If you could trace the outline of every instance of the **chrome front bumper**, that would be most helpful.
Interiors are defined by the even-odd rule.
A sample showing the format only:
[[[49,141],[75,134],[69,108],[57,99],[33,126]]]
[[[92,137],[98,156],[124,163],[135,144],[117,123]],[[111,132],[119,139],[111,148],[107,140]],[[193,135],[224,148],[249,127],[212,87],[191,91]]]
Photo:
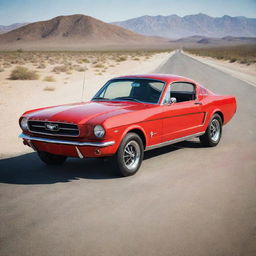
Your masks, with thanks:
[[[101,147],[105,147],[110,146],[116,143],[115,142],[115,141],[97,142],[88,142],[70,141],[65,140],[53,139],[45,138],[35,137],[21,133],[19,136],[21,138],[30,141],[36,141],[49,143],[60,144],[78,146],[86,146]]]

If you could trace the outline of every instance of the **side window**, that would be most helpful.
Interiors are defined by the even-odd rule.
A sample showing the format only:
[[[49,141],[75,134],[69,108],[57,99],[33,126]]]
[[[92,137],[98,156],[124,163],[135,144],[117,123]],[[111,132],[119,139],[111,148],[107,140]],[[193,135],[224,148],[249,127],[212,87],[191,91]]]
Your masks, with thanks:
[[[186,101],[195,100],[196,98],[195,85],[191,84],[192,83],[182,82],[176,82],[171,84],[171,88],[170,93],[171,97],[177,98],[176,99],[177,102],[182,102]]]
[[[205,96],[209,95],[208,94],[208,92],[205,88],[201,87],[200,90],[200,95]]]

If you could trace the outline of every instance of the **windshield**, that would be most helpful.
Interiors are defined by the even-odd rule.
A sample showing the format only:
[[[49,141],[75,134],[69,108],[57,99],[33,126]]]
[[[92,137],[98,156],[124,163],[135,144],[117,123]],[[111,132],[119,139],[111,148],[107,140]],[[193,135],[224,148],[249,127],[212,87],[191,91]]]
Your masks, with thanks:
[[[159,102],[161,94],[164,88],[165,83],[160,81],[147,79],[132,79],[118,79],[110,80],[95,96],[92,100],[97,100],[126,101],[131,101],[155,104]]]

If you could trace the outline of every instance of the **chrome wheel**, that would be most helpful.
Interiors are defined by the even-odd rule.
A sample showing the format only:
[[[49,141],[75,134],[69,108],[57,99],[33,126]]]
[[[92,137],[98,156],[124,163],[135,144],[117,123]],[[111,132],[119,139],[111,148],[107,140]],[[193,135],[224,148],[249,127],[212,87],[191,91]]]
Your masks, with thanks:
[[[210,125],[210,136],[213,141],[216,142],[219,140],[221,130],[219,121],[217,119],[213,119]]]
[[[140,161],[141,151],[139,144],[134,140],[133,140],[129,142],[128,142],[125,147],[123,153],[123,160],[125,165],[127,169],[131,170],[136,169]]]
[[[124,176],[130,176],[135,174],[139,169],[141,165],[143,159],[144,153],[144,146],[141,138],[138,134],[130,132],[126,134],[121,143],[118,149],[118,150],[113,158],[113,163],[117,170],[120,175]]]
[[[211,120],[208,125],[207,129],[203,135],[199,137],[202,144],[203,145],[208,147],[212,147],[217,146],[221,138],[222,134],[222,119],[219,114],[217,114],[217,113],[212,116]]]

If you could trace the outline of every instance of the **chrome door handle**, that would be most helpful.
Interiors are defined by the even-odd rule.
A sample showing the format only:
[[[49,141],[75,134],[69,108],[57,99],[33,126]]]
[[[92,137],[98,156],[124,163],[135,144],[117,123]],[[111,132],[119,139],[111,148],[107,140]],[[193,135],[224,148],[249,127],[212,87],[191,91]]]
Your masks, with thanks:
[[[202,102],[196,102],[193,104],[198,105],[202,105]]]

